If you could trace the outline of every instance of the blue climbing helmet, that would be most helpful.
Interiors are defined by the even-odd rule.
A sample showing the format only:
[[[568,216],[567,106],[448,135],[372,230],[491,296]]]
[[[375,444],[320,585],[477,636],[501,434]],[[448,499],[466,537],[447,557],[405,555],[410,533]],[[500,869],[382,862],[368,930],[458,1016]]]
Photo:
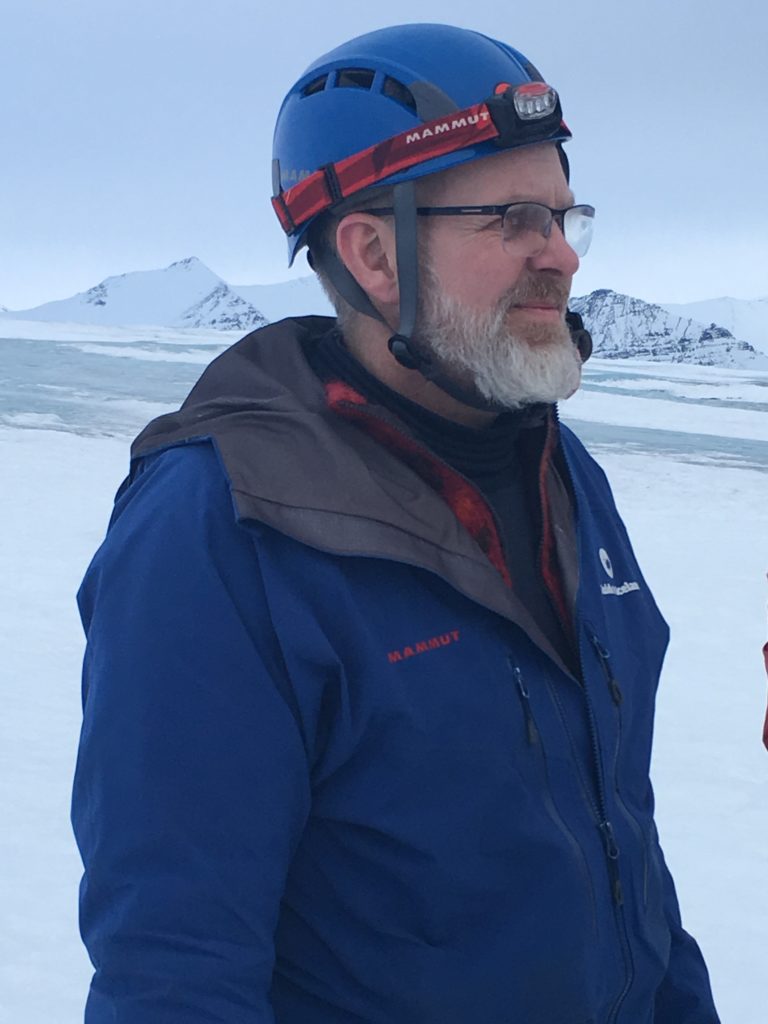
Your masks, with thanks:
[[[510,46],[474,31],[438,24],[411,24],[380,29],[348,41],[314,62],[289,91],[278,114],[273,145],[273,206],[288,239],[289,263],[307,242],[312,226],[342,202],[373,188],[392,187],[399,295],[399,325],[388,341],[390,351],[403,366],[417,371],[463,402],[482,408],[489,406],[470,389],[456,385],[421,346],[415,334],[418,310],[418,268],[416,179],[510,149],[546,142],[556,143],[566,176],[569,168],[561,145],[572,136],[563,119],[558,95],[528,59]],[[390,327],[337,255],[326,247],[309,262],[325,276],[352,307]],[[568,313],[572,335],[580,350],[588,335],[576,314]]]
[[[273,146],[273,205],[288,239],[290,263],[306,241],[312,222],[341,201],[370,187],[392,186],[515,147],[546,141],[562,143],[572,136],[563,120],[557,95],[527,58],[506,44],[474,31],[438,24],[410,24],[381,29],[350,40],[314,62],[289,91],[278,114]]]

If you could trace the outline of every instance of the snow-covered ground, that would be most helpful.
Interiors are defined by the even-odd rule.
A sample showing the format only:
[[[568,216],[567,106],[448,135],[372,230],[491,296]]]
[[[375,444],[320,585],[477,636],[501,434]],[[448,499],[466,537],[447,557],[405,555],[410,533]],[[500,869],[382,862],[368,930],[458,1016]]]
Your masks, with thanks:
[[[166,344],[189,345],[211,343],[212,338],[223,346],[242,336],[242,331],[212,333],[211,328],[195,328],[167,327],[148,325],[103,327],[103,325],[64,321],[48,322],[41,320],[17,318],[11,314],[0,321],[0,339],[40,340],[62,342],[99,342],[105,345],[135,342],[158,342]]]
[[[584,437],[607,471],[648,579],[672,627],[672,641],[659,701],[654,774],[661,839],[676,878],[685,921],[705,950],[724,1024],[765,1024],[763,977],[768,938],[768,757],[760,742],[766,687],[759,648],[764,641],[768,524],[768,374],[707,368],[590,362],[583,392],[562,406],[562,416]],[[73,597],[79,580],[105,529],[114,492],[125,472],[129,437],[150,416],[177,403],[224,339],[175,330],[173,336],[76,328],[66,333],[0,342],[0,477],[2,485],[0,548],[0,680],[3,713],[0,717],[0,1018],[1,1024],[75,1024],[81,1017],[90,968],[77,936],[76,907],[80,865],[68,822],[69,793],[79,727],[79,665],[83,645]]]

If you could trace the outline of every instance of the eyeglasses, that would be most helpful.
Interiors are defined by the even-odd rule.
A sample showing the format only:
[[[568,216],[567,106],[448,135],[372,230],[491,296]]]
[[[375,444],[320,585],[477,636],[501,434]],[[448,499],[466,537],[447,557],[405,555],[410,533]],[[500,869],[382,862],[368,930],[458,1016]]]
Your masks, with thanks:
[[[419,207],[415,210],[419,216],[487,216],[500,217],[502,240],[505,250],[519,258],[532,258],[543,251],[551,234],[553,221],[560,228],[567,243],[580,258],[587,253],[592,239],[595,210],[591,205],[577,205],[560,209],[552,208],[536,202],[515,202],[502,205],[470,206]],[[375,215],[388,215],[394,212],[393,207],[370,209],[363,211]]]

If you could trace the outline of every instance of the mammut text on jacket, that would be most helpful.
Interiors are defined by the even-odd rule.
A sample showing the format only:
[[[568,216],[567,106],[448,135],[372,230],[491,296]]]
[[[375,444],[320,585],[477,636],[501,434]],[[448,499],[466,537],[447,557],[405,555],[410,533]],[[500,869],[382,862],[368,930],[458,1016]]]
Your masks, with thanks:
[[[581,671],[577,679],[560,663],[484,550],[441,497],[381,439],[330,410],[321,385],[307,368],[300,345],[329,324],[311,318],[258,331],[213,364],[180,413],[156,422],[139,440],[131,478],[119,496],[107,538],[88,571],[79,597],[88,640],[84,679],[85,715],[74,796],[74,823],[85,866],[81,904],[82,930],[96,969],[86,1012],[87,1024],[176,1024],[208,1021],[323,1024],[717,1024],[704,962],[681,925],[674,890],[657,840],[648,774],[654,698],[668,633],[638,567],[603,475],[568,429],[559,432],[577,510],[578,578],[574,617]]]

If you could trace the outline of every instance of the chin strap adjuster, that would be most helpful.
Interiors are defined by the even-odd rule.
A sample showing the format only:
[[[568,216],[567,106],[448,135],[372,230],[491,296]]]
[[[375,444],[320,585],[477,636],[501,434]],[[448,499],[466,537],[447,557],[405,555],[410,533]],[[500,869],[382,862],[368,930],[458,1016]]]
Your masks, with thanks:
[[[388,344],[389,350],[400,365],[410,370],[419,370],[423,366],[424,362],[413,350],[409,339],[399,334],[395,334],[389,339]]]
[[[581,316],[577,312],[567,311],[565,317],[566,323],[570,331],[572,340],[579,352],[582,362],[585,363],[589,358],[593,350],[593,342],[591,334],[585,327]]]

